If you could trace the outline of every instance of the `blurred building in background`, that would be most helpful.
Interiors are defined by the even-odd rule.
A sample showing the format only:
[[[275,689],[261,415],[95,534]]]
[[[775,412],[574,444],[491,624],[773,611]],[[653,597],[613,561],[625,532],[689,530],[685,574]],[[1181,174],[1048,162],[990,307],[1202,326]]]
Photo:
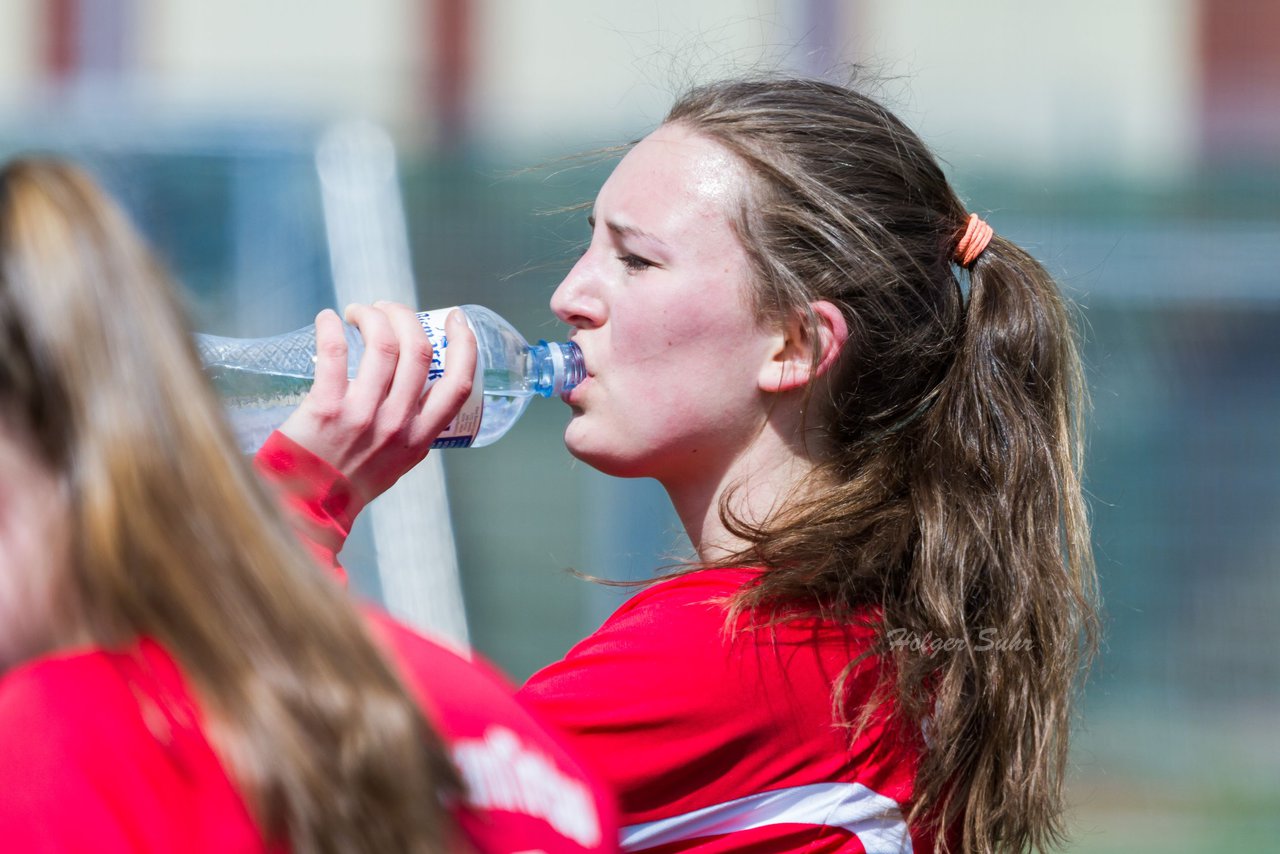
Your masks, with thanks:
[[[1267,850],[1280,828],[1280,346],[1280,4],[1270,0],[1082,0],[1069,4],[928,0],[220,0],[0,0],[0,153],[40,147],[84,156],[129,205],[185,283],[199,324],[227,334],[264,334],[300,326],[334,299],[314,164],[314,143],[330,122],[358,115],[383,124],[397,138],[419,298],[424,307],[474,301],[495,307],[533,338],[559,334],[545,302],[588,234],[583,214],[562,211],[593,196],[610,165],[607,158],[560,159],[635,139],[656,124],[675,95],[690,84],[730,74],[788,71],[845,79],[860,64],[871,87],[932,143],[970,204],[1039,257],[1081,304],[1095,410],[1088,462],[1099,567],[1108,607],[1108,643],[1095,669],[1076,753],[1076,851]],[[683,554],[684,543],[656,485],[608,480],[571,461],[559,442],[565,414],[556,404],[535,405],[519,428],[493,448],[448,454],[446,465],[472,636],[478,647],[519,679],[591,629],[620,598],[564,571],[637,579]],[[358,536],[346,556],[355,565],[370,558]]]

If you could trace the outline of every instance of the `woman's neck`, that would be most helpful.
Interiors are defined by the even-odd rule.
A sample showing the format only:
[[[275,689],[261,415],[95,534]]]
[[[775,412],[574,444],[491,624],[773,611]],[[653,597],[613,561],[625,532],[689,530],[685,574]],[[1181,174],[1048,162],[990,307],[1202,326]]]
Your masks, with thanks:
[[[751,525],[766,523],[779,511],[784,503],[807,490],[815,464],[811,454],[767,424],[755,440],[718,470],[704,471],[686,480],[675,477],[664,479],[663,483],[700,562],[713,562],[743,550],[749,544],[727,528],[720,514],[723,501],[731,519]]]

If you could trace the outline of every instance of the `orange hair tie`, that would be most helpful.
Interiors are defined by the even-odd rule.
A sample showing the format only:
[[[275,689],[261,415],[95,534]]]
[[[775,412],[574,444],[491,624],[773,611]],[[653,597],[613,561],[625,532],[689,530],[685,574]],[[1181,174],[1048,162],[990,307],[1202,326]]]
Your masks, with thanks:
[[[993,228],[976,214],[969,214],[966,229],[957,246],[955,256],[956,261],[964,268],[969,268],[987,247],[994,235]]]

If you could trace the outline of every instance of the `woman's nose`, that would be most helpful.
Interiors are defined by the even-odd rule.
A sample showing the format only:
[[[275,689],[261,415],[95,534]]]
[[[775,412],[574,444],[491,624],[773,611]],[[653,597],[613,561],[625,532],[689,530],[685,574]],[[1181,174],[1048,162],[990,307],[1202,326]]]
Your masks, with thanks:
[[[557,288],[550,301],[551,309],[561,321],[578,328],[589,328],[601,325],[607,315],[598,276],[594,273],[590,250],[579,260]]]

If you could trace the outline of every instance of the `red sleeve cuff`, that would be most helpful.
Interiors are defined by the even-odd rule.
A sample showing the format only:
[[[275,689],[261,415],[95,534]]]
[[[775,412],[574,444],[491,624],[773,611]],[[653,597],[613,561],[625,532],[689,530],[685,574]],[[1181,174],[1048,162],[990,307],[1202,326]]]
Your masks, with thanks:
[[[324,460],[279,431],[274,431],[254,457],[255,467],[264,479],[275,487],[284,508],[303,542],[323,566],[335,572],[345,582],[345,573],[337,559],[356,517],[363,506],[351,485],[344,475]]]

